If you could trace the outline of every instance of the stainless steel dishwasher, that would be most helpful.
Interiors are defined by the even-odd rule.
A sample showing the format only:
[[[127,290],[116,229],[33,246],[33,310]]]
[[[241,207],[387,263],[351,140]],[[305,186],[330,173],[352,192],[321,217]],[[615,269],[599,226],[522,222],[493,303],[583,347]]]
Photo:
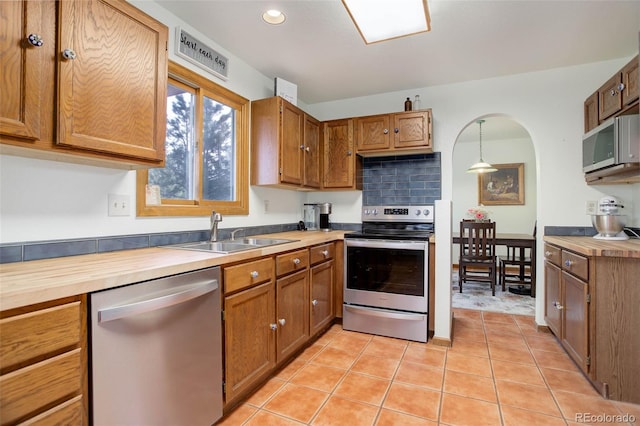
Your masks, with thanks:
[[[222,416],[222,355],[220,289],[220,270],[216,267],[126,286],[90,294],[92,424],[96,426],[155,425],[212,425]]]

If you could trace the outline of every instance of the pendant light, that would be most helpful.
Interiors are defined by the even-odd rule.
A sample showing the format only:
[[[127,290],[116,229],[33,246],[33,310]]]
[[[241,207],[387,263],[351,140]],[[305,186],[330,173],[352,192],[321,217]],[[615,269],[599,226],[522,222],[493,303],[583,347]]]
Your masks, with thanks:
[[[482,125],[486,120],[478,120],[475,122],[479,124],[479,139],[480,157],[479,161],[467,169],[467,173],[489,173],[497,171],[491,164],[484,162],[482,155]]]

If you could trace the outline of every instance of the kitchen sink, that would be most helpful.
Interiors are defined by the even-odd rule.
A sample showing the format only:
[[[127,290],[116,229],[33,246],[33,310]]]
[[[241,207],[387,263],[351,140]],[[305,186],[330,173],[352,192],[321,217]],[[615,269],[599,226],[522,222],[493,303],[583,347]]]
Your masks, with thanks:
[[[187,243],[169,246],[165,246],[165,248],[173,248],[200,251],[206,251],[220,253],[230,253],[258,248],[266,247],[281,244],[298,241],[300,240],[284,239],[258,238],[242,238],[244,239],[226,240],[222,240],[214,242],[210,242],[208,241]]]

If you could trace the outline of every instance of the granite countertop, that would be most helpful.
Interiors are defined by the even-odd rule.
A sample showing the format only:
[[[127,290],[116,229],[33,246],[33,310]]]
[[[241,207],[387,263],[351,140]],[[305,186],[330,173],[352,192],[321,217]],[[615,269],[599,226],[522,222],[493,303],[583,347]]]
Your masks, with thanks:
[[[557,245],[580,254],[587,256],[622,257],[640,258],[640,239],[632,239],[620,241],[610,240],[601,240],[590,237],[562,236],[543,236],[544,242]]]
[[[255,236],[251,237],[280,238],[299,241],[228,254],[214,253],[159,247],[75,256],[6,264],[0,265],[0,310],[5,310],[66,297],[154,279],[204,268],[251,260],[252,259],[342,239],[347,231],[291,231],[274,234]]]

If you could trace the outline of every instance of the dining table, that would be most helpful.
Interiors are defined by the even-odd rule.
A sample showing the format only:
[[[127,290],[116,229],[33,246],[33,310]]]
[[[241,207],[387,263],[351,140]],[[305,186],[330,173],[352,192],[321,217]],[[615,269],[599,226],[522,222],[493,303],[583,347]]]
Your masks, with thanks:
[[[528,248],[530,249],[530,255],[532,264],[531,267],[531,285],[530,296],[535,298],[536,292],[536,239],[532,234],[510,233],[495,233],[495,241],[497,246],[503,245],[504,246],[518,247],[523,249]],[[455,232],[452,235],[454,244],[460,244],[459,233]]]

